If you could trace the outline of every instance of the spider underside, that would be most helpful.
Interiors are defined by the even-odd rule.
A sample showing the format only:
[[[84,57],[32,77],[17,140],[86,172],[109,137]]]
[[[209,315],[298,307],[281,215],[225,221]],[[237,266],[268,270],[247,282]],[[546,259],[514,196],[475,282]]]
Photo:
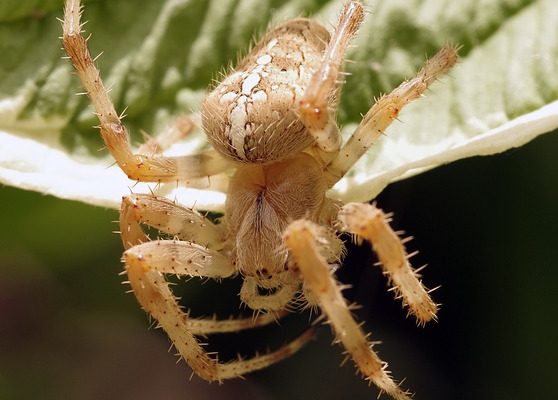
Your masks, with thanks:
[[[102,138],[120,168],[133,180],[148,182],[181,182],[230,172],[224,218],[218,225],[191,208],[185,208],[165,198],[142,194],[123,196],[120,218],[120,231],[125,250],[123,258],[128,279],[139,303],[165,330],[180,354],[196,374],[209,381],[220,381],[266,367],[294,353],[312,337],[311,330],[279,349],[253,358],[222,363],[203,349],[196,336],[247,329],[273,322],[296,303],[321,309],[337,338],[364,377],[396,399],[408,399],[409,395],[392,379],[350,310],[333,275],[333,266],[340,262],[345,248],[337,233],[344,232],[371,243],[394,290],[420,325],[436,318],[437,308],[409,263],[403,240],[389,226],[389,217],[373,205],[361,203],[343,203],[327,198],[326,191],[339,181],[386,129],[404,106],[422,94],[430,84],[450,69],[457,59],[456,48],[444,47],[426,63],[418,74],[378,100],[369,110],[348,141],[343,145],[335,119],[345,52],[366,14],[361,1],[348,1],[342,9],[335,29],[331,33],[316,21],[303,18],[289,20],[269,31],[227,77],[208,94],[201,107],[201,124],[213,149],[200,154],[176,157],[166,157],[161,152],[193,128],[193,119],[182,117],[166,131],[143,145],[136,154],[131,149],[128,134],[107,93],[82,35],[80,0],[67,0],[63,25],[64,47],[98,115]],[[240,274],[243,279],[240,295],[242,302],[255,311],[255,318],[222,320],[190,318],[180,307],[165,278],[166,274],[222,279]],[[149,240],[141,224],[155,228],[176,239]]]

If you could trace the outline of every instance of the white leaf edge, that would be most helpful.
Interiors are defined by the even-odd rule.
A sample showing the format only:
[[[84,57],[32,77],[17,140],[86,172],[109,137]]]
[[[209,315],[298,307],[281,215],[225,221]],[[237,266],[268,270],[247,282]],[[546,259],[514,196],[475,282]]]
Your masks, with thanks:
[[[185,206],[210,211],[223,212],[226,196],[222,191],[185,188],[172,184],[161,185],[138,183],[130,180],[114,165],[110,166],[110,160],[85,162],[69,156],[64,150],[32,139],[19,136],[0,129],[0,183],[65,199],[74,200],[97,206],[118,209],[123,195],[130,193],[152,193],[174,199]],[[376,196],[391,182],[409,177],[425,170],[470,156],[495,154],[512,148],[521,146],[540,135],[558,128],[558,101],[554,101],[536,110],[509,121],[500,126],[442,149],[438,148],[434,152],[414,158],[409,158],[403,162],[372,174],[362,174],[344,178],[328,193],[330,197],[344,201],[370,201]],[[15,106],[5,99],[0,106],[0,113]]]
[[[342,179],[329,193],[330,197],[343,201],[369,201],[375,198],[386,186],[392,182],[408,178],[424,171],[458,160],[474,156],[480,156],[497,154],[513,148],[520,147],[544,133],[548,133],[558,128],[558,100],[547,104],[534,111],[522,115],[504,123],[499,126],[432,152],[424,152],[416,157],[410,157],[398,164],[394,163],[384,170],[365,174],[361,173],[354,176]]]

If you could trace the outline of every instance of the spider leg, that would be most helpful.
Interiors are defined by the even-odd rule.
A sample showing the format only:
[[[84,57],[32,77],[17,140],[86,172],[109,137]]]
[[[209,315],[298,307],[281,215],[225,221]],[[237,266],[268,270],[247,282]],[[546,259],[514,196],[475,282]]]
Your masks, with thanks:
[[[195,210],[181,206],[165,198],[144,194],[135,194],[122,197],[120,227],[124,248],[130,248],[132,245],[148,241],[140,225],[141,222],[169,235],[175,236],[184,241],[193,241],[215,250],[223,249],[223,231],[220,225],[215,224]]]
[[[80,21],[81,12],[79,0],[68,0],[65,7],[63,27],[63,43],[65,50],[74,66],[81,81],[92,102],[100,123],[100,132],[106,146],[122,170],[133,180],[149,182],[160,182],[205,177],[217,174],[229,168],[230,164],[215,152],[208,152],[195,155],[175,157],[166,157],[154,154],[152,155],[134,154],[131,149],[128,133],[115,109],[87,47],[86,39],[82,36],[82,25]]]
[[[221,332],[229,332],[258,327],[272,322],[283,314],[264,314],[256,317],[224,320],[191,318],[181,309],[163,274],[168,274],[220,278],[231,276],[237,271],[228,258],[217,251],[194,243],[174,240],[164,240],[150,241],[141,228],[140,222],[162,229],[171,234],[192,235],[191,227],[184,229],[176,217],[185,211],[201,232],[206,228],[211,229],[210,222],[193,211],[179,207],[170,201],[146,195],[133,195],[124,198],[121,216],[122,237],[126,248],[123,258],[128,279],[134,293],[140,304],[152,317],[156,319],[168,335],[180,354],[196,374],[209,381],[231,378],[268,366],[287,357],[302,347],[312,336],[312,332],[308,331],[295,340],[272,352],[249,359],[220,363],[206,352],[195,336]],[[202,230],[201,223],[208,224]]]
[[[430,85],[448,71],[457,62],[457,47],[444,47],[433,57],[426,62],[424,66],[415,77],[401,84],[389,94],[383,96],[371,107],[347,142],[343,146],[337,156],[326,168],[326,176],[330,188],[339,181],[378,138],[396,118],[403,107],[422,95]]]
[[[193,276],[222,277],[230,276],[234,272],[234,268],[223,255],[186,242],[164,241],[153,241],[137,245],[127,250],[124,254],[125,267],[133,292],[141,305],[159,324],[165,330],[180,354],[196,374],[207,381],[218,381],[239,376],[252,371],[264,368],[289,356],[301,348],[313,335],[312,331],[308,331],[296,339],[275,351],[247,359],[221,363],[204,350],[194,335],[223,331],[233,328],[245,328],[254,326],[246,326],[245,321],[239,320],[226,324],[215,323],[208,327],[208,322],[190,321],[187,315],[182,311],[163,274],[170,273]],[[258,321],[265,324],[266,319]]]
[[[125,249],[131,248],[135,244],[151,242],[141,228],[140,223],[146,224],[170,235],[174,235],[182,240],[200,243],[213,250],[220,250],[224,246],[221,239],[222,233],[220,227],[194,210],[180,206],[165,198],[142,194],[124,196],[121,211],[121,230]],[[258,327],[275,321],[287,313],[267,313],[258,315],[254,318],[233,318],[226,320],[219,320],[215,318],[201,319],[188,319],[187,324],[193,334],[208,334],[220,332],[229,332]],[[180,270],[172,272],[179,274]]]
[[[146,141],[138,148],[138,153],[143,154],[160,154],[169,148],[174,144],[180,141],[189,135],[195,128],[198,124],[194,122],[194,119],[199,118],[196,114],[189,115],[182,115],[173,120],[165,129],[154,137],[152,137],[146,134]]]
[[[243,318],[233,318],[222,320],[218,320],[216,317],[212,318],[188,318],[186,322],[188,330],[195,335],[207,335],[217,333],[226,333],[237,332],[243,330],[251,329],[267,325],[276,322],[280,319],[288,314],[285,310],[284,312],[259,314],[253,317]]]
[[[300,270],[307,288],[311,291],[322,310],[326,315],[338,341],[342,343],[362,374],[379,388],[398,400],[410,400],[409,395],[396,384],[386,370],[387,364],[381,360],[373,349],[371,343],[351,315],[350,309],[342,295],[339,287],[332,275],[331,270],[326,260],[320,253],[318,241],[320,241],[322,228],[306,220],[297,220],[290,224],[285,231],[283,238],[286,246]]]
[[[124,256],[127,265],[129,259],[137,259],[136,264],[148,264],[148,269],[153,272],[158,273],[215,278],[222,278],[229,277],[236,272],[234,267],[226,257],[219,252],[194,243],[175,240],[152,240],[134,246],[125,251]]]
[[[282,283],[280,282],[278,286],[272,288],[275,292],[268,294],[260,294],[256,280],[250,277],[246,277],[243,282],[240,292],[240,297],[243,303],[244,303],[254,310],[260,310],[273,312],[282,310],[286,308],[288,304],[293,298],[299,288],[299,284],[295,282],[291,283]]]
[[[309,84],[297,106],[297,114],[310,133],[315,139],[320,149],[326,152],[334,152],[339,150],[341,138],[335,119],[331,112],[330,107],[338,101],[339,84],[338,79],[343,62],[345,53],[350,41],[357,31],[364,18],[364,7],[360,1],[348,1],[344,7],[340,15],[337,25],[325,51],[320,68],[314,73]]]
[[[402,297],[404,305],[408,306],[409,310],[415,317],[419,325],[423,325],[436,317],[438,306],[432,299],[408,261],[408,257],[402,241],[389,225],[389,220],[381,210],[370,204],[358,203],[348,203],[339,210],[338,217],[342,230],[353,234],[360,238],[368,240],[372,245],[379,258],[382,268],[396,291],[398,297]]]

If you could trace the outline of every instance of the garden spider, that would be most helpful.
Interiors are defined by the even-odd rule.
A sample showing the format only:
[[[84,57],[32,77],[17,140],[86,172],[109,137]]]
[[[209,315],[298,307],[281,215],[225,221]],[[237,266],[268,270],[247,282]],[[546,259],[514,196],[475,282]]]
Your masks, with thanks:
[[[195,336],[242,330],[270,323],[297,304],[321,308],[336,336],[365,378],[396,399],[406,399],[410,397],[391,377],[352,315],[333,274],[333,267],[343,257],[344,247],[336,232],[346,232],[371,243],[391,284],[420,325],[436,318],[437,307],[409,264],[403,240],[389,227],[389,217],[373,205],[358,203],[343,204],[328,198],[325,192],[340,180],[385,130],[405,105],[422,94],[432,82],[449,69],[457,60],[456,48],[446,47],[429,60],[418,74],[375,103],[348,141],[342,145],[335,117],[341,84],[338,80],[343,65],[345,51],[364,18],[365,10],[361,1],[347,1],[332,33],[312,19],[297,18],[280,24],[265,35],[227,77],[208,94],[201,107],[201,123],[213,149],[200,154],[175,157],[164,156],[160,152],[193,126],[189,118],[183,118],[171,129],[145,145],[138,154],[132,152],[127,131],[109,98],[81,33],[79,0],[67,0],[63,25],[63,44],[99,117],[102,138],[118,165],[131,179],[146,182],[180,182],[230,172],[224,218],[218,225],[197,212],[156,196],[134,194],[123,197],[120,218],[120,231],[125,250],[123,259],[130,284],[140,304],[164,329],[179,352],[196,374],[209,381],[220,381],[266,367],[294,353],[313,336],[310,330],[278,350],[248,359],[222,363],[203,349]],[[241,301],[256,313],[254,318],[221,321],[190,318],[180,307],[165,278],[166,274],[220,279],[242,275]],[[175,238],[166,240],[150,240],[140,225],[147,225]]]

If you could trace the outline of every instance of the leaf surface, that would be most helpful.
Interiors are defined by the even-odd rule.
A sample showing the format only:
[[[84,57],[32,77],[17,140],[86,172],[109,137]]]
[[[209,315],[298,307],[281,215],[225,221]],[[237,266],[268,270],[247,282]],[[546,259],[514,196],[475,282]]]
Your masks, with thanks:
[[[459,2],[440,0],[387,0],[375,2],[349,54],[348,70],[351,74],[344,89],[338,117],[346,139],[376,97],[388,92],[419,69],[425,58],[447,43],[461,44],[461,62],[447,77],[433,85],[427,96],[407,107],[386,133],[330,193],[334,198],[363,201],[372,200],[388,183],[464,157],[497,153],[520,145],[558,127],[558,12],[553,0],[467,0]],[[299,15],[313,16],[325,23],[334,23],[343,1],[277,0],[171,0],[156,2],[114,0],[85,3],[86,30],[94,35],[89,43],[93,53],[104,52],[97,62],[118,110],[127,109],[125,122],[133,133],[134,144],[142,140],[141,132],[156,134],[177,115],[197,110],[209,84],[247,49],[254,35],[262,34],[268,26]],[[102,206],[118,208],[121,196],[130,191],[143,192],[151,189],[130,181],[111,162],[93,125],[97,124],[86,97],[74,95],[82,89],[60,49],[60,0],[9,1],[0,4],[0,183]],[[150,187],[159,194],[178,197],[185,204],[216,211],[223,209],[225,196],[213,182],[209,189],[177,189],[174,184]],[[203,132],[196,132],[172,152],[194,153],[207,146]]]

